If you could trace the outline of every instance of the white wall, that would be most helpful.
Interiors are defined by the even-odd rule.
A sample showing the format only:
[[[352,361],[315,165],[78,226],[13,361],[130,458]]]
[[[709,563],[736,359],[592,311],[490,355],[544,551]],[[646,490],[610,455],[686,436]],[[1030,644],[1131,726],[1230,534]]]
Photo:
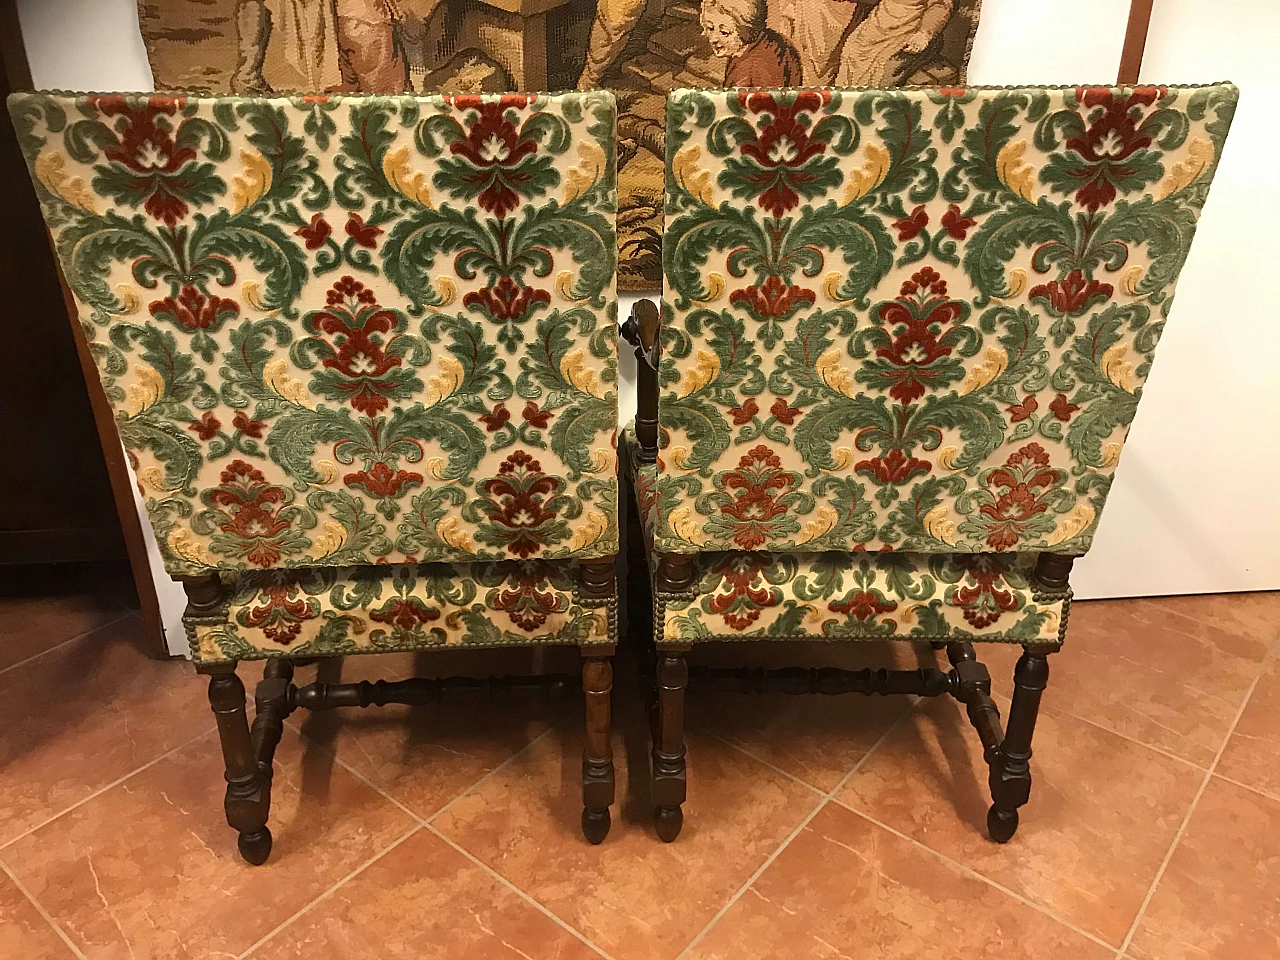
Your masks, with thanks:
[[[1241,104],[1116,481],[1094,549],[1076,568],[1077,593],[1086,597],[1166,594],[1280,588],[1280,431],[1273,422],[1280,409],[1280,309],[1268,285],[1280,262],[1280,240],[1272,222],[1280,212],[1280,137],[1271,118],[1280,88],[1280,3],[1275,0],[1157,0],[1141,80],[1166,83],[1234,80],[1242,89]],[[975,84],[1106,83],[1115,79],[1129,6],[1122,0],[986,0],[970,67],[970,81]],[[149,90],[152,80],[138,32],[135,0],[17,0],[35,85],[68,89]],[[157,580],[172,610],[182,599],[162,573]],[[634,414],[634,388],[623,384],[623,418]]]

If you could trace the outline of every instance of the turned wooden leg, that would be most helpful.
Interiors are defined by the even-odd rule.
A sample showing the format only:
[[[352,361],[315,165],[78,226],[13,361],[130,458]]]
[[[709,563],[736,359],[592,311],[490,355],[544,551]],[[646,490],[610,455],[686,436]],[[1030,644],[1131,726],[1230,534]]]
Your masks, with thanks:
[[[993,802],[987,817],[989,835],[998,843],[1007,842],[1016,832],[1019,820],[1017,809],[1028,801],[1031,783],[1029,762],[1032,755],[1031,744],[1042,694],[1047,684],[1049,673],[1047,658],[1052,649],[1024,646],[1024,652],[1015,666],[1015,686],[1007,725],[1002,742],[991,758],[989,781]]]
[[[682,804],[686,797],[686,769],[684,735],[684,698],[688,677],[688,668],[683,651],[663,650],[658,652],[657,677],[656,735],[653,750],[652,794],[655,805],[655,827],[660,838],[666,842],[673,842],[679,834],[683,823]]]
[[[270,775],[264,775],[257,761],[246,717],[244,685],[235,672],[235,664],[217,664],[205,667],[202,671],[210,676],[209,700],[216,719],[223,753],[227,786],[225,805],[227,821],[239,834],[238,848],[243,858],[251,864],[259,865],[265,862],[271,850],[272,837],[266,826],[269,811],[270,791]]]
[[[600,844],[608,834],[611,823],[609,808],[614,799],[615,779],[611,741],[611,699],[613,680],[612,662],[609,656],[590,655],[583,662],[582,681],[586,710],[586,734],[582,768],[583,801],[582,828],[586,839],[593,844]]]

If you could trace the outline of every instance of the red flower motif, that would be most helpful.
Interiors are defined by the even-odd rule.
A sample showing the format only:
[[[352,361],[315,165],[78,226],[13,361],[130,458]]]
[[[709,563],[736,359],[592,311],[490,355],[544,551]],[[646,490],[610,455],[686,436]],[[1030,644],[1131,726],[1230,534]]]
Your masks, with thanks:
[[[778,421],[784,425],[789,426],[793,425],[796,419],[802,412],[799,408],[790,407],[783,398],[779,397],[770,408],[770,412]]]
[[[1142,112],[1136,108],[1153,105],[1160,98],[1160,90],[1152,87],[1134,88],[1128,95],[1117,96],[1108,88],[1077,88],[1077,95],[1090,118],[1085,133],[1066,140],[1065,147],[1076,152],[1085,163],[1070,172],[1074,180],[1083,183],[1076,192],[1077,201],[1091,211],[1110,204],[1117,197],[1116,180],[1130,176],[1133,170],[1126,162],[1138,151],[1151,146],[1152,137],[1139,133],[1138,124]]]
[[[252,420],[245,415],[243,411],[238,411],[233,418],[233,426],[247,436],[256,439],[261,439],[263,435],[263,431],[267,424],[263,421],[254,419]]]
[[[720,616],[731,629],[744,631],[759,618],[762,610],[776,605],[782,600],[781,592],[766,583],[756,588],[755,583],[762,582],[761,571],[764,564],[768,562],[768,555],[759,553],[729,553],[709,571],[709,575],[717,575],[721,577],[718,589],[728,588],[728,592],[714,592],[707,605],[710,613]]]
[[[224,322],[239,315],[239,306],[234,300],[213,296],[207,296],[194,286],[188,284],[181,287],[179,295],[176,299],[172,296],[152,302],[149,306],[149,313],[158,320],[171,322],[190,332],[201,330],[216,330]]]
[[[883,598],[878,592],[866,591],[854,591],[843,599],[829,602],[828,608],[831,612],[849,615],[860,621],[870,620],[881,614],[891,612],[897,609],[897,603]]]
[[[440,619],[441,613],[439,609],[428,605],[422,600],[416,597],[396,597],[391,599],[379,609],[370,612],[370,618],[377,622],[389,624],[399,631],[410,632],[419,626]]]
[[[1081,405],[1068,402],[1064,393],[1058,393],[1050,405],[1050,410],[1058,421],[1064,422],[1068,422],[1073,414],[1081,408]]]
[[[943,215],[941,222],[950,237],[959,240],[965,239],[968,230],[976,226],[977,222],[974,218],[961,215],[958,205],[953,203]]]
[[[814,291],[794,285],[786,286],[780,277],[771,274],[761,286],[752,285],[732,292],[730,298],[731,303],[740,304],[758,317],[771,319],[788,317],[803,305],[813,306],[816,298]]]
[[[898,231],[898,242],[905,242],[913,239],[928,225],[929,217],[923,205],[917,205],[908,217],[899,219],[893,222],[892,226]]]
[[[304,621],[315,618],[319,611],[319,603],[307,597],[292,597],[298,588],[296,583],[289,582],[280,584],[266,584],[260,590],[257,598],[264,602],[247,607],[242,623],[249,628],[260,628],[269,640],[285,647],[297,638]]]
[[[393,471],[389,465],[383,462],[377,462],[371,470],[354,472],[344,475],[343,480],[346,485],[364,490],[371,496],[378,498],[396,498],[402,495],[405,489],[421,485],[423,478],[421,474],[402,470]]]
[[[937,368],[937,362],[950,355],[953,348],[945,341],[944,328],[964,315],[960,302],[947,299],[947,283],[934,271],[926,266],[901,285],[900,298],[881,305],[878,309],[879,321],[895,330],[891,345],[877,348],[876,356],[887,361],[890,367],[876,371],[874,381],[887,385],[890,396],[901,403],[909,403],[921,397],[944,373]]]
[[[1092,279],[1086,282],[1082,271],[1077,269],[1070,272],[1066,278],[1060,283],[1056,280],[1032,288],[1029,293],[1030,300],[1034,301],[1038,300],[1046,302],[1053,313],[1060,315],[1075,315],[1083,312],[1098,302],[1104,302],[1112,296],[1114,289],[1112,285]]]
[[[314,311],[305,316],[304,323],[313,333],[326,336],[325,346],[329,355],[322,360],[323,367],[336,373],[319,381],[312,379],[313,389],[318,387],[330,396],[345,400],[354,408],[371,417],[389,407],[389,396],[406,396],[411,386],[389,374],[403,364],[401,356],[389,349],[399,337],[395,334],[383,343],[381,335],[392,333],[403,321],[394,311],[379,307],[373,292],[348,275],[334,283],[327,295],[327,309]]]
[[[463,303],[469,308],[475,306],[481,307],[495,320],[522,320],[535,304],[550,304],[550,294],[546,290],[523,287],[507,276],[503,276],[493,287],[471,292],[464,296]]]
[[[205,411],[200,420],[189,424],[188,429],[194,431],[199,439],[204,442],[211,440],[217,433],[221,426],[221,422],[217,419],[211,411]]]
[[[511,420],[511,413],[505,406],[504,402],[499,401],[490,413],[481,414],[479,418],[489,432],[496,432]]]
[[[111,170],[109,175],[119,193],[135,205],[141,200],[148,215],[173,227],[189,210],[187,199],[197,196],[207,199],[207,185],[190,176],[187,165],[198,158],[191,138],[179,146],[170,129],[156,121],[160,116],[176,116],[185,104],[185,99],[168,97],[151,97],[140,107],[131,106],[123,95],[92,97],[91,102],[105,117],[125,116],[125,126],[115,143],[104,147],[103,155],[105,159],[124,168]]]
[[[751,421],[759,411],[759,407],[753,398],[748,398],[738,407],[732,408],[728,411],[731,416],[735,426],[743,425]]]
[[[507,582],[515,588],[505,585],[491,594],[490,601],[494,609],[507,612],[513,622],[523,630],[532,631],[542,627],[546,622],[550,614],[564,612],[568,606],[567,599],[551,590],[538,588],[546,585],[550,567],[541,561],[513,563],[513,572]]]
[[[789,104],[779,105],[773,94],[745,92],[739,93],[739,102],[748,111],[765,117],[765,122],[754,138],[743,142],[740,147],[741,155],[755,162],[756,170],[737,174],[758,197],[761,207],[777,218],[798,205],[800,193],[812,196],[822,173],[806,168],[809,162],[825,153],[827,143],[809,138],[810,123],[800,119],[799,114],[818,110],[831,94],[823,92],[807,91],[794,95]]]
[[[346,233],[360,246],[372,249],[376,247],[376,238],[383,233],[382,229],[376,226],[366,224],[360,215],[352,212],[345,227]]]
[[[726,489],[738,491],[729,502],[721,505],[720,512],[736,521],[729,524],[734,544],[745,550],[753,550],[765,543],[774,533],[775,519],[787,516],[787,508],[779,500],[788,492],[795,481],[795,475],[782,469],[781,459],[762,443],[743,455],[736,470],[729,471],[716,483]]]
[[[1017,597],[1012,590],[1000,589],[999,585],[1005,583],[1005,575],[1008,569],[1008,562],[1002,558],[984,554],[976,554],[955,558],[966,567],[970,584],[953,590],[948,601],[954,606],[962,608],[964,619],[976,628],[983,628],[996,622],[1004,612],[1016,610],[1018,604]]]
[[[501,220],[519,204],[518,190],[532,179],[532,173],[519,169],[522,159],[537,153],[537,142],[524,136],[506,116],[506,110],[526,108],[532,97],[516,95],[505,95],[497,101],[483,102],[477,96],[458,96],[451,99],[452,106],[459,111],[476,111],[465,138],[454,141],[450,146],[451,153],[463,157],[477,169],[475,173],[463,175],[462,179],[475,187],[482,187],[477,198],[482,207]]]
[[[1004,466],[992,471],[987,480],[988,487],[1000,492],[993,503],[983,505],[979,511],[988,518],[986,543],[995,551],[1007,550],[1015,546],[1024,534],[1031,529],[1031,523],[1036,515],[1046,512],[1049,507],[1039,498],[1059,480],[1061,471],[1049,466],[1050,456],[1038,443],[1029,443],[1010,455]]]
[[[321,213],[315,213],[308,226],[301,227],[295,230],[295,235],[302,237],[305,242],[306,250],[313,251],[323,246],[332,233],[332,229]]]
[[[1024,397],[1023,401],[1019,404],[1012,405],[1006,408],[1012,423],[1020,422],[1030,417],[1038,408],[1038,401],[1035,395],[1029,394]]]
[[[933,466],[929,462],[912,457],[908,458],[900,449],[894,448],[884,458],[878,457],[861,461],[855,464],[855,472],[873,477],[882,484],[897,484],[904,483],[916,476],[928,474]]]
[[[553,415],[552,411],[540,410],[538,404],[531,400],[526,403],[521,415],[523,419],[529,422],[537,429],[546,429],[550,420]]]
[[[481,491],[489,500],[489,519],[505,528],[501,537],[510,552],[525,559],[541,550],[544,544],[560,538],[551,527],[556,523],[559,507],[557,500],[564,481],[543,474],[541,463],[522,450],[516,450],[500,465],[498,477],[487,480],[480,485]]]
[[[288,494],[282,487],[267,483],[264,475],[246,461],[236,459],[220,472],[220,486],[204,493],[203,498],[220,513],[219,530],[233,538],[240,553],[251,563],[264,568],[275,566],[281,560],[291,524],[276,517],[275,505],[286,501]]]

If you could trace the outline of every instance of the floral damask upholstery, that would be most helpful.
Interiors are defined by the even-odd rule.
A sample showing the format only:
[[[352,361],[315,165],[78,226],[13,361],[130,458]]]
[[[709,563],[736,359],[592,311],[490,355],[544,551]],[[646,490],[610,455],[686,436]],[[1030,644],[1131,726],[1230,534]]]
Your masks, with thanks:
[[[956,638],[1037,643],[1058,643],[1065,632],[1069,602],[1064,596],[1040,597],[1029,575],[1036,559],[1032,554],[996,554],[876,552],[831,550],[824,552],[717,551],[697,553],[693,588],[683,594],[657,596],[654,630],[659,643],[682,644],[700,640],[804,639],[809,640],[881,639],[893,637],[936,641]],[[642,464],[632,430],[623,433],[651,563],[657,558],[651,547],[658,506],[656,494],[658,466]]]
[[[167,571],[174,576],[278,568],[607,557],[617,552],[615,294],[615,105],[607,91],[549,96],[202,98],[178,96],[19,94],[9,106],[90,345],[136,473]],[[533,591],[553,595],[559,616],[566,596],[553,577]],[[257,647],[270,631],[236,639]],[[478,572],[470,591],[491,590]]]
[[[664,257],[669,313],[664,319],[660,414],[665,444],[657,484],[656,544],[664,551],[868,549],[919,552],[1086,552],[1092,541],[1234,110],[1237,90],[1224,84],[1203,87],[968,89],[876,91],[676,91],[668,97],[668,177]]]
[[[229,612],[224,623],[194,625],[193,634],[194,655],[202,662],[255,659],[286,653],[292,656],[338,656],[368,652],[389,652],[447,646],[487,647],[544,643],[570,643],[585,646],[613,643],[616,635],[615,611],[608,603],[584,602],[577,592],[579,577],[576,563],[532,560],[489,563],[376,566],[247,572],[236,576],[229,590]]]
[[[1028,575],[1041,551],[1078,556],[1089,550],[1235,107],[1237,89],[1223,84],[1203,87],[753,91],[676,91],[668,97],[668,169],[659,399],[660,449],[657,465],[639,465],[633,434],[626,440],[650,550],[697,558],[696,589],[681,597],[659,594],[655,636],[661,644],[704,638],[905,636],[1059,642],[1065,625],[1065,602],[1036,600]]]

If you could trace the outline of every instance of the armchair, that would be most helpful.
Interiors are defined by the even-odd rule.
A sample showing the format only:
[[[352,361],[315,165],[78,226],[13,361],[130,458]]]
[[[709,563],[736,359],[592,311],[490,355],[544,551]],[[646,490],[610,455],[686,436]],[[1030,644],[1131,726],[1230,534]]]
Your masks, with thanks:
[[[587,737],[583,766],[583,832],[598,844],[609,830],[614,781],[609,730],[616,605],[617,502],[614,99],[603,91],[546,96],[204,98],[166,95],[20,94],[8,101],[48,226],[139,485],[167,573],[183,582],[190,602],[184,620],[196,669],[207,677],[226,765],[226,813],[244,859],[259,865],[269,856],[272,761],[285,717],[295,709],[427,701],[439,691],[437,680],[294,686],[294,663],[308,659],[393,651],[570,643],[582,648]],[[267,659],[251,730],[237,663]]]
[[[682,721],[688,650],[701,640],[926,640],[946,654],[951,669],[739,671],[738,679],[750,689],[951,695],[965,704],[990,766],[989,834],[998,842],[1010,840],[1029,795],[1031,742],[1050,655],[1066,639],[1072,562],[1090,548],[1234,111],[1236,88],[1221,84],[1201,87],[734,91],[676,91],[668,96],[664,308],[641,301],[624,329],[639,361],[638,415],[620,443],[635,495],[652,582],[657,694],[652,780],[658,833],[669,842],[680,832],[685,785]],[[975,642],[1022,645],[1007,726],[1002,724]]]

